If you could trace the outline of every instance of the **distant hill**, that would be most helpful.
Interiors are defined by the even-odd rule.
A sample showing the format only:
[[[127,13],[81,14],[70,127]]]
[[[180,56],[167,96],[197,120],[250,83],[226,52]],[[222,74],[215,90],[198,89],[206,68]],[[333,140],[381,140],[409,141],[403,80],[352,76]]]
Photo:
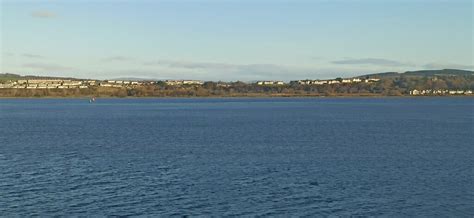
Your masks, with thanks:
[[[75,80],[78,78],[66,77],[61,77],[43,76],[36,76],[30,75],[22,76],[17,74],[5,73],[0,73],[0,81],[14,80],[25,79],[56,79],[71,80]]]
[[[358,78],[368,78],[366,77],[373,78],[386,78],[399,77],[401,74],[397,72],[385,72],[381,73],[369,74],[366,75],[358,76]]]
[[[118,77],[120,78],[107,79],[110,80],[118,80],[133,81],[155,81],[156,79],[143,78],[131,77]]]
[[[441,70],[426,70],[412,71],[408,71],[404,73],[392,72],[388,72],[371,74],[360,76],[358,77],[363,78],[367,77],[374,78],[389,78],[398,77],[402,75],[407,76],[422,77],[426,76],[430,77],[435,76],[474,76],[474,71],[463,70],[453,69],[443,69]]]
[[[4,73],[0,73],[0,80],[16,80],[22,78],[22,76],[16,74]]]
[[[440,70],[430,70],[408,71],[403,73],[393,72],[385,72],[358,76],[355,78],[376,78],[385,79],[396,78],[401,76],[416,77],[423,77],[428,76],[426,77],[441,76],[474,76],[474,71],[454,69],[444,69]],[[0,73],[0,81],[16,80],[23,79],[60,79],[67,80],[65,79],[74,80],[85,80],[83,79],[74,78],[68,77],[60,77],[42,76],[38,76],[28,75],[24,76],[16,74],[6,73]],[[154,79],[150,79],[130,77],[120,77],[122,78],[109,79],[112,80],[117,80],[140,81],[154,81]]]
[[[404,73],[405,75],[416,76],[470,76],[474,75],[474,71],[463,70],[453,69],[445,69],[441,70],[428,70],[412,71],[408,71]]]

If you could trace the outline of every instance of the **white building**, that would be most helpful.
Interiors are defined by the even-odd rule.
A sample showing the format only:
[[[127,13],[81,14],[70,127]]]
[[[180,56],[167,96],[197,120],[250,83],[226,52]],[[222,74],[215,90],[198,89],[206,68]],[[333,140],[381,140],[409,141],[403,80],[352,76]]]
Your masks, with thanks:
[[[203,83],[202,81],[196,80],[183,80],[183,84],[186,85],[202,85]]]
[[[199,80],[167,80],[164,82],[168,85],[200,85],[204,84],[204,82]]]
[[[257,85],[284,85],[284,82],[282,81],[257,81]]]

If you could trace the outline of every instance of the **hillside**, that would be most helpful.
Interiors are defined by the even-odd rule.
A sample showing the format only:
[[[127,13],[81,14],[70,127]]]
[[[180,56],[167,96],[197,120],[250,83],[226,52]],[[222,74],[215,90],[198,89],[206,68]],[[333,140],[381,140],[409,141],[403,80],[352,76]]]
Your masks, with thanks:
[[[65,77],[61,77],[43,76],[36,76],[30,75],[22,76],[17,74],[5,73],[0,73],[0,81],[16,80],[25,79],[54,79],[73,80],[77,80],[77,78]]]
[[[408,71],[404,73],[404,75],[411,76],[474,76],[474,71],[463,70],[453,69],[444,69],[442,70],[428,70],[412,71]]]
[[[23,77],[21,76],[16,74],[4,73],[0,73],[0,81],[15,80],[21,79]]]
[[[403,75],[404,76],[422,77],[445,76],[474,76],[474,71],[463,70],[455,69],[444,69],[440,70],[425,70],[413,71],[409,71],[402,73],[393,72],[389,72],[370,74],[359,76],[361,78],[369,77],[372,78],[393,78],[398,77]]]

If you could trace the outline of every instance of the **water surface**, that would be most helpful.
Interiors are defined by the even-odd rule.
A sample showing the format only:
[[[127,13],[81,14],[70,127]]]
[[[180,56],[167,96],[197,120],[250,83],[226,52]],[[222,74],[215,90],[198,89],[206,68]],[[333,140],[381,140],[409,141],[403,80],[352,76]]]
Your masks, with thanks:
[[[0,215],[7,215],[257,215],[373,215],[474,216],[474,136],[474,98],[282,98],[260,99],[231,98],[227,99],[99,99],[91,105],[87,99],[0,99]]]

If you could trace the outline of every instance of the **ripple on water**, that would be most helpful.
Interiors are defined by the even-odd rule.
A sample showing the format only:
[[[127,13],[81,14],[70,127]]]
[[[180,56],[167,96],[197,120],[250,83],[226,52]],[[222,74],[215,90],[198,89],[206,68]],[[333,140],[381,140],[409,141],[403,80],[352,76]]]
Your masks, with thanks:
[[[5,216],[62,215],[158,215],[301,216],[450,216],[471,217],[474,213],[474,190],[472,185],[474,148],[472,144],[474,115],[465,112],[472,110],[472,98],[382,99],[273,99],[104,99],[92,106],[69,99],[21,100],[1,100],[0,135],[0,214]]]

